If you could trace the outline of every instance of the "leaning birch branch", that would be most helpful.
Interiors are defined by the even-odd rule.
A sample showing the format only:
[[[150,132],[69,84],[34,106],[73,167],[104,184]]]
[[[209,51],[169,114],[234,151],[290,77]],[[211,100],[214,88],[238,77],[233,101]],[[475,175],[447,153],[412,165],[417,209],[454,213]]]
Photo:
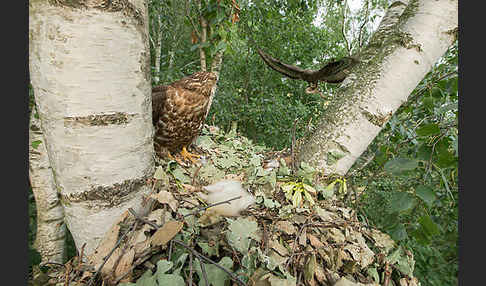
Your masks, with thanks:
[[[344,175],[377,135],[398,108],[406,101],[408,96],[439,59],[456,40],[458,23],[458,1],[410,0],[412,1],[395,1],[389,8],[378,29],[372,37],[368,45],[359,56],[361,62],[353,68],[334,96],[337,99],[332,102],[319,122],[315,132],[299,141],[297,162],[304,161],[322,170],[327,174],[333,173]]]

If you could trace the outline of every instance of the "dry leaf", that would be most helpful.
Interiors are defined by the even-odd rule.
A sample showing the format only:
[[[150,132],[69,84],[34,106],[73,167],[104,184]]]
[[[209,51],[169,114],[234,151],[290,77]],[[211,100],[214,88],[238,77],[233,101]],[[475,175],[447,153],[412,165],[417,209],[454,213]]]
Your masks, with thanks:
[[[291,223],[288,221],[279,221],[275,225],[277,229],[285,233],[290,235],[295,234],[297,230],[295,226]]]
[[[272,239],[272,240],[269,241],[269,247],[276,251],[278,253],[282,256],[287,256],[289,255],[289,251],[282,245],[277,241]]]
[[[111,255],[110,257],[101,270],[101,272],[105,277],[105,275],[109,275],[115,271],[114,266],[115,268],[115,264],[120,258],[120,257],[123,253],[122,249],[119,247],[115,249],[115,250]]]
[[[157,246],[162,246],[166,244],[178,233],[179,233],[182,228],[184,223],[179,221],[168,221],[160,228],[156,231],[152,237],[151,242],[152,245]]]
[[[307,244],[307,236],[306,234],[307,230],[308,229],[304,228],[300,236],[299,237],[299,244],[303,246],[306,246]]]
[[[345,241],[345,237],[341,230],[336,228],[330,228],[328,231],[327,235],[333,242],[338,243],[344,243]]]
[[[200,191],[200,189],[196,187],[189,184],[187,184],[181,183],[181,184],[186,191],[190,193]]]
[[[178,207],[178,203],[170,192],[166,191],[160,191],[160,192],[156,194],[152,194],[150,197],[156,199],[162,204],[167,204],[171,207],[172,211],[176,212]]]
[[[309,233],[308,235],[307,233],[307,237],[309,240],[311,245],[316,248],[321,248],[325,246],[318,238],[313,235]]]
[[[104,258],[112,251],[117,242],[119,237],[120,227],[119,223],[127,218],[130,212],[125,211],[113,225],[110,230],[106,233],[104,237],[100,242],[93,254],[88,258],[89,263],[92,264],[96,268],[102,263]]]
[[[118,264],[115,271],[115,277],[117,278],[125,274],[131,268],[134,258],[135,253],[134,249],[131,249],[123,255]]]

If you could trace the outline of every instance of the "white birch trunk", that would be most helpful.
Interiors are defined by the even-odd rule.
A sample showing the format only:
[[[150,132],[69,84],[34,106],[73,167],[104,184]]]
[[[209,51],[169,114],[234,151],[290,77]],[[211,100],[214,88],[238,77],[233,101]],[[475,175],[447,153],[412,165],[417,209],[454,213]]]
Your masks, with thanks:
[[[161,56],[161,49],[162,39],[161,32],[162,34],[161,23],[161,18],[159,13],[158,18],[158,32],[156,33],[157,37],[157,39],[155,47],[154,46],[155,52],[155,75],[154,79],[157,84],[160,80],[161,64],[160,66]]]
[[[219,80],[220,72],[222,64],[223,57],[225,49],[222,49],[217,52],[214,56],[211,65],[211,72],[215,73],[217,78],[216,84],[212,88],[208,104],[208,106],[205,117],[206,119],[208,115],[214,98],[217,90],[217,83]]]
[[[151,92],[147,16],[147,3],[143,0],[129,0],[41,1],[29,1],[29,50],[30,74],[50,163],[65,212],[65,220],[79,250],[85,242],[85,254],[90,255],[102,237],[119,215],[130,207],[143,213],[142,195],[151,191],[145,182],[154,172],[151,114]]]
[[[59,199],[43,136],[42,134],[40,121],[35,115],[35,106],[30,116],[29,137],[29,176],[32,189],[36,201],[37,221],[36,237],[34,246],[40,254],[43,262],[50,262],[63,263],[66,252],[66,227],[64,223],[64,211]]]
[[[431,68],[455,41],[458,24],[458,0],[411,0],[409,1],[397,1],[392,4],[368,46],[359,57],[362,63],[355,67],[334,96],[336,100],[328,107],[315,132],[307,138],[300,140],[297,149],[297,163],[305,161],[329,174],[333,173],[344,175],[377,135],[394,112],[405,102],[410,94]]]

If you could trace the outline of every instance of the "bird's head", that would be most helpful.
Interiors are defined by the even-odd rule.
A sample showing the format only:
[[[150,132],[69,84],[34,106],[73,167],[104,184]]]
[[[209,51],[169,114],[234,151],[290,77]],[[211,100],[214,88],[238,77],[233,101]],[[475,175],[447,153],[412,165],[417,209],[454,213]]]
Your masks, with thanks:
[[[213,87],[216,83],[218,79],[216,73],[212,72],[201,71],[195,73],[180,80],[179,82],[184,84],[184,88],[196,91],[207,96],[209,96]]]

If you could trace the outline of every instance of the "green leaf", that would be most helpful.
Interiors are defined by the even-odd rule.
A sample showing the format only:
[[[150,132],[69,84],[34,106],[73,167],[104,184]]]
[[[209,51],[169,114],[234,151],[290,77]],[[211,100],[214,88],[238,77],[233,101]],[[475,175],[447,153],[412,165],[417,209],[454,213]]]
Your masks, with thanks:
[[[175,170],[174,170],[171,172],[175,179],[176,179],[182,183],[187,183],[185,184],[191,183],[192,180],[191,179],[188,175],[185,174],[185,170],[181,167],[178,165]]]
[[[417,159],[421,160],[426,161],[430,160],[432,152],[432,147],[425,145],[427,144],[423,144],[421,145],[420,145],[417,151]]]
[[[434,190],[427,186],[421,185],[420,185],[416,187],[415,191],[417,196],[420,198],[430,207],[434,201],[435,201],[436,197]]]
[[[32,141],[32,142],[31,144],[34,149],[38,149],[36,148],[43,142],[40,140],[35,140],[37,141]]]
[[[406,171],[414,170],[414,169],[418,167],[418,161],[416,160],[405,158],[396,158],[387,162],[384,167],[385,171],[390,173],[394,175],[398,175]]]
[[[216,146],[216,143],[209,137],[211,136],[198,136],[195,143],[198,147],[200,147],[206,150],[210,150]]]
[[[225,282],[230,278],[228,274],[214,265],[212,264],[204,264],[207,275],[207,278],[210,285],[217,286],[225,286]],[[205,281],[203,277],[199,259],[195,259],[193,262],[194,267],[199,277],[199,286],[205,286]],[[224,267],[227,269],[231,269],[233,266],[233,262],[231,258],[227,257],[223,257],[218,263],[219,265]],[[169,283],[164,285],[170,285]]]
[[[432,110],[434,106],[434,99],[432,97],[428,96],[426,98],[425,96],[422,100],[423,105],[425,109]]]
[[[393,211],[400,212],[408,210],[412,208],[416,205],[416,200],[414,196],[407,192],[396,192],[392,194],[391,201],[391,207]]]
[[[171,261],[165,260],[159,260],[157,263],[157,271],[156,273],[157,275],[166,273],[168,271],[172,268],[173,264]]]
[[[290,183],[287,183],[280,185],[280,187],[283,191],[287,193],[291,192],[294,188],[295,187],[295,183],[288,182]]]
[[[330,165],[334,165],[337,161],[345,156],[346,155],[342,153],[337,151],[331,151],[327,153],[327,164]]]
[[[218,242],[217,244],[211,247],[208,242],[197,242],[197,243],[201,248],[204,254],[211,256],[215,255],[219,256],[219,246]]]
[[[157,282],[159,286],[163,285],[180,286],[185,286],[185,282],[183,278],[179,275],[171,274],[160,274],[158,275],[157,276]]]
[[[302,195],[300,191],[295,191],[292,197],[292,204],[294,207],[298,207],[302,201]]]
[[[156,277],[152,275],[151,270],[147,270],[138,280],[137,279],[136,286],[157,286],[156,279]]]
[[[407,232],[403,224],[399,223],[391,230],[390,235],[393,239],[397,241],[401,241],[407,239],[408,237]]]
[[[419,219],[419,223],[422,227],[424,230],[425,234],[431,236],[440,234],[439,233],[439,228],[432,220],[429,215],[424,215]]]
[[[418,128],[417,127],[416,134],[419,136],[427,136],[436,135],[440,133],[440,129],[438,125],[434,123],[431,123],[422,125]]]
[[[256,232],[258,228],[256,221],[251,221],[245,218],[239,218],[235,220],[228,219],[229,224],[228,225],[228,231],[226,235],[229,244],[242,254],[247,254],[250,246],[250,238],[257,238]]]
[[[375,283],[379,283],[380,281],[378,272],[376,268],[374,267],[370,268],[368,268],[367,271],[368,275],[372,277]]]
[[[312,197],[309,192],[305,191],[303,192],[305,197],[308,202],[309,200],[310,205],[314,205],[315,203]]]

